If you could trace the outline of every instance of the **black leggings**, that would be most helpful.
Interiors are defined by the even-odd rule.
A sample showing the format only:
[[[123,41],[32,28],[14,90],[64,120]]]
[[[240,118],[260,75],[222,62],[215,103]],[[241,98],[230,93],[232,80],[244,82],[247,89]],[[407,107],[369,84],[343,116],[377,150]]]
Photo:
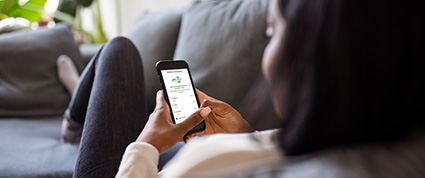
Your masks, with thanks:
[[[143,68],[140,55],[134,45],[128,39],[121,37],[117,37],[106,44],[89,63],[83,72],[64,117],[67,119],[84,125],[79,153],[74,173],[74,177],[115,177],[123,154],[127,146],[137,138],[147,121],[148,115],[145,93]],[[184,146],[184,142],[180,142],[168,151],[160,155],[158,166],[159,170]]]
[[[78,123],[84,124],[84,126],[80,148],[74,174],[74,177],[115,177],[123,154],[127,146],[137,138],[146,123],[148,116],[145,94],[143,68],[140,56],[132,43],[127,39],[122,37],[118,37],[107,43],[96,55],[90,62],[81,75],[79,83],[72,98],[64,118],[70,119]]]

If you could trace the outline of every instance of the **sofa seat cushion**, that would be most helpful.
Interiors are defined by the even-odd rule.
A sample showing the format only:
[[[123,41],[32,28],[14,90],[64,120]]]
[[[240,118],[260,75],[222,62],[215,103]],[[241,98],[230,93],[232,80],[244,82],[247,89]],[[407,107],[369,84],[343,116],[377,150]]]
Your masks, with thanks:
[[[52,118],[38,118],[28,119],[16,118],[0,119],[0,177],[27,177],[25,178],[35,177],[39,178],[46,177],[72,177],[72,175],[78,152],[78,145],[74,145],[60,142],[60,134],[62,117]]]

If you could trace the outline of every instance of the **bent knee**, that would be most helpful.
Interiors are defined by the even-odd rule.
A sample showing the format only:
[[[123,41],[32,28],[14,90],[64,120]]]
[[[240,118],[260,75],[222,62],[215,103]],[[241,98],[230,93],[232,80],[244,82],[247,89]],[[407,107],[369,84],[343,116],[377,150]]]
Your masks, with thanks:
[[[110,57],[115,56],[112,58],[116,58],[124,60],[130,59],[134,59],[141,60],[140,57],[139,53],[132,41],[127,38],[122,36],[118,36],[108,41],[103,48],[103,51],[109,55]]]
[[[137,66],[139,69],[141,65],[141,58],[138,51],[132,42],[128,38],[119,36],[112,39],[107,42],[102,49],[99,56],[96,60],[96,65],[106,67],[110,70],[119,69],[124,65],[128,67],[131,66]]]
[[[124,50],[128,52],[137,52],[137,50],[135,46],[131,40],[127,38],[122,36],[118,36],[110,40],[105,44],[105,48],[112,48],[116,50],[124,51]],[[107,49],[109,50],[111,49]]]
[[[133,45],[133,43],[127,38],[122,36],[118,36],[108,41],[108,43],[113,44],[128,45]]]

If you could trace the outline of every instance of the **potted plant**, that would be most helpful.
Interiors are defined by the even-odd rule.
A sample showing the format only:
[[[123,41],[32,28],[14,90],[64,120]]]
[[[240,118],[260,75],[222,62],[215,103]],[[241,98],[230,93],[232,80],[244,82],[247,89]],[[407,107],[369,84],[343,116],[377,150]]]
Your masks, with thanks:
[[[30,28],[31,23],[39,21],[42,17],[44,10],[44,6],[47,0],[0,0],[0,32],[9,31],[22,28]]]
[[[72,27],[78,36],[89,40],[78,40],[90,43],[103,43],[107,41],[106,35],[104,32],[100,15],[99,0],[60,0],[57,10],[53,15],[56,21],[66,23]],[[24,28],[28,28],[33,24],[38,25],[34,22],[40,22],[44,13],[44,7],[47,1],[48,0],[0,0],[0,33]],[[82,17],[80,13],[82,8],[87,8],[92,12],[92,16],[95,28],[91,31],[87,30],[82,27]]]
[[[87,36],[91,43],[106,43],[107,39],[106,35],[103,29],[100,13],[99,0],[61,0],[59,4],[58,8],[54,15],[56,20],[56,21],[60,21],[64,22],[68,24],[78,31],[79,31],[82,36]],[[81,12],[82,8],[88,8],[91,12],[91,16],[94,23],[94,29],[90,31],[83,28],[82,25],[82,17]]]

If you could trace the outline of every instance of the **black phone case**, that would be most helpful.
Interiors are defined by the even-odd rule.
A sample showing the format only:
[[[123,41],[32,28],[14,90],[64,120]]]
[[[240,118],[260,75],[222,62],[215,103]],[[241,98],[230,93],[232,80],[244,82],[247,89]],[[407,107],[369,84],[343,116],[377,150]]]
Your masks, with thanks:
[[[164,61],[157,61],[156,66],[157,72],[161,87],[164,92],[163,91],[164,95],[166,101],[169,106],[170,111],[172,120],[174,124],[176,123],[174,119],[173,111],[172,110],[169,99],[168,98],[168,93],[165,86],[161,72],[161,70],[173,69],[177,69],[186,68],[188,71],[190,78],[192,86],[192,88],[194,92],[198,107],[199,109],[200,105],[199,101],[194,84],[188,64],[183,60],[166,60]],[[205,123],[203,120],[202,122],[189,131],[187,134],[195,133],[200,132],[205,130]]]

